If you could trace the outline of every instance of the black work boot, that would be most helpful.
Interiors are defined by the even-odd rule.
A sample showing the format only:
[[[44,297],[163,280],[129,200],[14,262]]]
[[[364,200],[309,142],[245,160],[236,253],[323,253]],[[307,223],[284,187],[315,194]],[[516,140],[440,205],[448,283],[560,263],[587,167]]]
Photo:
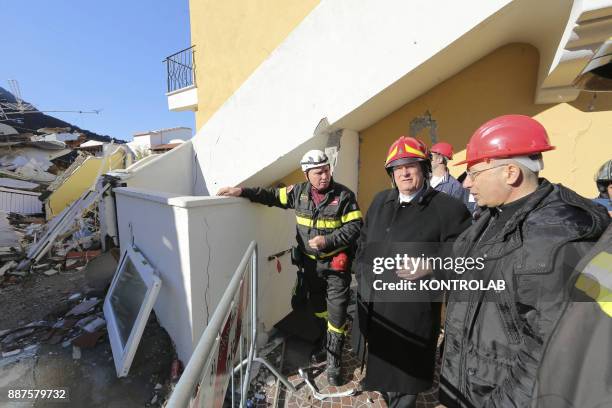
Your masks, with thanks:
[[[311,364],[317,364],[321,363],[325,361],[327,352],[326,353],[327,331],[327,319],[318,318],[318,325],[320,330],[318,339],[316,340],[312,350],[311,351],[310,360]]]
[[[333,331],[327,331],[327,380],[331,386],[341,386],[341,368],[342,352],[344,340],[344,335]]]

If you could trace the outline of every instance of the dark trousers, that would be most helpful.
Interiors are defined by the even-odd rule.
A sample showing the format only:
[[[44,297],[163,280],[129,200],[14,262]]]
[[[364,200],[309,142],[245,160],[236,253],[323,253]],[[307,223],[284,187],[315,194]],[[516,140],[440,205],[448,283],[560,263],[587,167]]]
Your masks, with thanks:
[[[384,399],[387,404],[388,408],[412,408],[416,407],[417,395],[413,394],[408,394],[396,392],[383,392],[382,394]]]
[[[310,304],[315,314],[320,318],[327,311],[327,318],[329,323],[336,329],[343,330],[347,317],[347,309],[349,298],[349,288],[351,280],[351,276],[349,267],[346,271],[336,271],[329,269],[329,261],[318,261],[307,258],[304,261],[304,275],[310,295]]]

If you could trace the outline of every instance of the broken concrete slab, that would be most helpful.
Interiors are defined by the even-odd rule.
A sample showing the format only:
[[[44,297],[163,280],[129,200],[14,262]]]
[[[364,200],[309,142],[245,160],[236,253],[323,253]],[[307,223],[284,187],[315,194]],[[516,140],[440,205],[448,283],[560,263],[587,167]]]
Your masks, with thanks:
[[[96,319],[96,316],[94,315],[89,315],[79,320],[76,324],[76,326],[82,328],[95,319]]]
[[[94,347],[97,343],[99,339],[105,335],[105,331],[101,330],[93,333],[86,332],[78,336],[72,340],[72,344],[85,349]]]
[[[8,271],[15,268],[18,264],[14,261],[11,261],[6,263],[1,267],[0,268],[0,277],[2,276]]]
[[[84,314],[88,312],[97,305],[101,302],[101,300],[96,298],[92,298],[92,299],[85,300],[81,303],[76,306],[72,309],[66,314],[66,317],[75,315],[73,316]]]
[[[87,332],[92,333],[106,326],[106,322],[105,319],[99,317],[95,317],[94,319],[82,327],[83,330]]]
[[[0,178],[0,187],[4,187],[17,189],[24,190],[32,190],[41,186],[39,184],[21,180],[17,180],[8,178]]]
[[[46,276],[50,276],[54,275],[58,273],[58,271],[54,269],[50,269],[48,270],[47,270],[43,272]]]

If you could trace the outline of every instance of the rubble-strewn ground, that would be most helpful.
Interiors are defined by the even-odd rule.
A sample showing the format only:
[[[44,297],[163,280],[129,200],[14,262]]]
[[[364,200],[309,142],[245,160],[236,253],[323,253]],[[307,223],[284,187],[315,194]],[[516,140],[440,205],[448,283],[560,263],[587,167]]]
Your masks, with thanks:
[[[170,369],[173,355],[167,351],[172,349],[171,341],[163,329],[152,319],[146,329],[132,365],[129,376],[121,379],[117,378],[109,342],[105,337],[94,348],[81,350],[77,360],[72,346],[63,347],[61,343],[54,345],[42,344],[36,348],[22,351],[19,355],[0,359],[0,390],[15,389],[35,389],[68,388],[70,403],[58,405],[71,407],[112,408],[159,406],[168,392]],[[58,407],[57,403],[40,400],[36,402],[9,403],[3,394],[0,398],[0,407]]]
[[[42,254],[39,261],[24,262],[28,248],[42,236],[47,224],[39,217],[26,217],[11,213],[3,217],[1,225],[0,274],[0,407],[36,407],[57,406],[57,403],[44,400],[21,402],[7,400],[8,390],[67,389],[70,401],[61,405],[72,407],[129,407],[162,406],[179,374],[171,372],[176,358],[171,339],[152,314],[149,319],[127,377],[118,379],[106,328],[106,320],[102,309],[105,296],[116,269],[119,255],[116,249],[101,253],[96,212],[84,212],[74,227],[69,224],[54,241],[51,250]],[[15,231],[19,242],[15,246],[15,236],[10,234]]]
[[[68,304],[64,301],[72,294],[81,292],[86,285],[85,272],[76,270],[60,272],[52,276],[47,276],[41,273],[27,275],[18,283],[0,287],[0,331],[17,327],[33,321],[42,320],[50,314],[62,315],[67,312]]]
[[[290,394],[278,381],[271,383],[271,372],[262,366],[258,375],[251,385],[252,390],[249,396],[253,407],[280,407],[287,408],[308,407],[343,408],[353,407],[370,408],[383,408],[387,406],[381,394],[377,392],[359,392],[359,384],[365,374],[365,367],[362,373],[360,362],[352,352],[349,338],[345,343],[343,354],[343,376],[345,383],[342,387],[331,387],[327,381],[325,371],[325,363],[313,365],[309,361],[309,355],[313,345],[295,337],[288,337],[283,347],[279,347],[266,358],[281,371],[297,389],[296,393]],[[298,373],[298,368],[303,368],[307,372],[319,393],[336,393],[353,389],[357,390],[353,396],[328,398],[322,401],[315,399],[310,389]],[[437,377],[436,382],[431,390],[419,395],[416,408],[444,408],[439,403],[437,397]]]

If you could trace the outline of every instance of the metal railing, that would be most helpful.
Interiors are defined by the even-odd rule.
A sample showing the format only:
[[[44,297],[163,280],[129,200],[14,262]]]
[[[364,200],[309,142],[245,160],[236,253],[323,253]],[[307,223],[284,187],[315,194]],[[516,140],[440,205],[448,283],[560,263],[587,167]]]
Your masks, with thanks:
[[[219,407],[223,405],[227,389],[231,384],[231,406],[236,407],[235,396],[239,395],[239,407],[244,407],[246,403],[252,362],[256,361],[265,365],[291,392],[295,392],[295,387],[269,363],[264,358],[258,357],[256,344],[257,334],[257,249],[256,242],[252,241],[247,249],[224,294],[213,314],[166,406],[168,408],[203,407]]]
[[[192,46],[167,57],[163,62],[166,63],[167,75],[167,91],[168,93],[188,87],[196,85],[195,74],[194,46]]]

